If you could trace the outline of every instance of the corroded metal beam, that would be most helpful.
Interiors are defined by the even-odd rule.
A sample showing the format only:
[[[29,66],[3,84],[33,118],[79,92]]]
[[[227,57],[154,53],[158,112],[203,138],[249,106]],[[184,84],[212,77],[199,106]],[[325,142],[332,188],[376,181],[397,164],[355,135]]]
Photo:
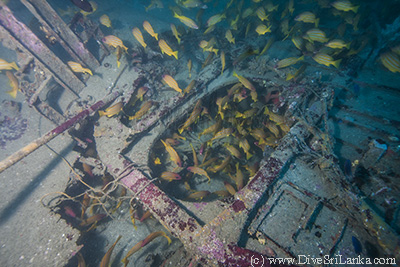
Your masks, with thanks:
[[[59,79],[69,87],[69,89],[77,94],[85,87],[85,84],[76,77],[66,64],[65,64],[23,23],[16,19],[8,7],[0,5],[0,24],[22,45],[43,64],[45,65],[47,69],[51,72],[53,76]]]
[[[59,16],[54,10],[47,2],[46,0],[28,0],[45,19],[52,26],[54,31],[59,34],[59,35],[71,48],[79,57],[84,63],[92,69],[97,68],[100,64],[98,61],[84,45],[82,42],[68,26]]]

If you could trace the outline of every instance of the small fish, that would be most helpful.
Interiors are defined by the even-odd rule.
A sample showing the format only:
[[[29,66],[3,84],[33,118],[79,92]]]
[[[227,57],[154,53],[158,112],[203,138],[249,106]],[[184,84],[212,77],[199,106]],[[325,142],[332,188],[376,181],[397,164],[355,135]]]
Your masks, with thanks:
[[[400,74],[400,60],[398,56],[394,53],[390,51],[388,52],[386,52],[380,55],[380,59],[383,65],[389,70],[394,73],[399,72]]]
[[[139,101],[143,101],[143,98],[146,93],[149,89],[148,87],[143,86],[139,88],[137,92],[136,98],[139,99],[141,100]]]
[[[182,166],[182,162],[177,152],[173,149],[171,145],[168,144],[162,140],[161,141],[165,147],[166,151],[169,153],[170,157],[170,158],[174,163],[180,167]]]
[[[268,32],[271,32],[271,24],[268,28],[267,26],[263,24],[259,24],[256,28],[255,30],[259,35],[263,35]]]
[[[183,97],[183,93],[182,89],[180,89],[175,79],[169,75],[163,75],[163,80],[168,86],[172,88],[176,91],[180,93]]]
[[[104,43],[112,47],[116,47],[115,48],[119,46],[125,50],[126,53],[128,49],[123,43],[122,40],[117,37],[113,35],[109,35],[104,37],[103,36],[102,40]]]
[[[6,76],[8,77],[10,86],[11,86],[12,90],[5,92],[11,96],[11,97],[16,98],[17,94],[17,93],[20,89],[19,88],[19,82],[17,78],[15,76],[11,71],[6,71]]]
[[[248,160],[253,156],[250,152],[250,144],[249,144],[247,139],[243,137],[243,138],[239,140],[239,147],[242,148],[246,155],[246,160]]]
[[[187,17],[178,15],[175,11],[174,13],[174,17],[178,19],[184,24],[189,27],[194,29],[198,29],[199,28],[195,22],[191,19]]]
[[[227,190],[232,196],[236,194],[236,191],[232,185],[225,181],[224,180],[224,185]]]
[[[178,51],[173,51],[169,45],[167,44],[165,40],[161,39],[160,39],[158,43],[161,50],[164,55],[164,53],[167,54],[169,56],[174,56],[178,61]]]
[[[205,30],[203,34],[205,35],[209,33],[210,33],[215,30],[216,26],[214,25],[209,26],[206,30]]]
[[[150,23],[148,21],[144,21],[143,24],[143,28],[153,37],[157,40],[158,40],[158,34],[154,32],[154,30]]]
[[[225,13],[221,14],[217,14],[209,18],[207,22],[206,26],[209,27],[218,23],[221,21],[222,21],[222,19],[226,18],[226,17]]]
[[[228,29],[225,34],[225,36],[229,43],[231,43],[235,44],[235,38],[234,38],[230,29]]]
[[[187,65],[189,73],[189,78],[191,78],[192,63],[192,61],[193,60],[189,59]]]
[[[250,6],[249,8],[245,9],[242,14],[242,19],[244,19],[248,17],[253,14],[254,11],[253,10]]]
[[[81,64],[76,62],[70,61],[67,62],[67,63],[72,70],[73,72],[84,73],[88,73],[89,75],[93,75],[91,70],[87,68],[83,68]]]
[[[333,65],[334,66],[337,68],[339,68],[340,62],[343,60],[341,59],[334,61],[332,57],[330,55],[323,53],[319,53],[312,57],[317,63],[327,66]]]
[[[233,133],[233,129],[231,128],[224,128],[218,132],[214,135],[212,139],[209,140],[208,145],[211,146],[212,142],[217,139],[221,139],[227,137],[228,137]]]
[[[150,234],[142,241],[141,246],[142,247],[146,246],[148,244],[153,240],[158,237],[161,236],[165,237],[167,239],[168,245],[171,244],[172,241],[171,240],[165,233],[166,232],[161,231],[157,231]]]
[[[242,61],[250,56],[254,55],[259,54],[259,49],[255,50],[251,48],[248,49],[244,52],[238,56],[238,57],[233,63],[233,65],[236,65]]]
[[[200,114],[201,114],[202,106],[201,107],[202,103],[201,100],[198,100],[198,101],[193,109],[193,110],[190,115],[188,119],[187,119],[182,127],[178,129],[179,134],[180,134],[199,118]]]
[[[80,224],[81,227],[87,226],[97,222],[101,220],[106,217],[107,217],[107,214],[96,214],[82,221]]]
[[[145,48],[147,47],[147,45],[144,41],[143,35],[142,34],[139,28],[136,27],[132,29],[132,33],[133,35],[140,44]]]
[[[97,10],[98,6],[94,1],[89,1],[90,5],[92,6],[92,10],[91,12],[87,12],[83,10],[80,10],[80,13],[84,15],[85,17],[93,13]]]
[[[104,255],[100,264],[100,267],[108,267],[110,265],[110,261],[111,255],[117,243],[122,237],[121,234],[114,243],[109,249],[105,255]]]
[[[217,130],[218,131],[222,124],[222,120],[220,119],[218,119],[216,123],[203,130],[199,135],[199,140],[201,136],[207,134],[212,133],[214,132],[215,134]]]
[[[297,58],[298,57],[291,57],[284,59],[280,60],[277,64],[277,67],[278,69],[287,67],[295,64],[299,61],[305,60],[304,59],[304,55]]]
[[[128,116],[129,120],[140,119],[142,117],[150,110],[154,103],[153,101],[148,101],[144,103],[143,103],[141,107],[133,116]]]
[[[316,29],[317,28],[319,23],[319,19],[317,18],[316,17],[314,13],[306,11],[307,12],[303,12],[296,17],[295,20],[296,21],[300,21],[306,23],[311,23],[315,24]]]
[[[266,15],[265,9],[263,7],[259,7],[256,11],[256,14],[261,21],[267,20],[268,22],[269,20],[269,15]]]
[[[226,156],[222,163],[219,165],[209,168],[209,170],[215,173],[223,170],[228,166],[231,160],[232,159],[230,155]]]
[[[225,62],[226,64],[225,59],[225,52],[223,51],[221,51],[221,64],[222,66],[221,75],[223,74],[225,67]]]
[[[196,80],[192,80],[184,90],[183,90],[185,94],[188,94],[194,87],[196,83]]]
[[[109,118],[119,114],[121,112],[124,105],[123,102],[120,102],[108,108],[104,111],[100,110],[99,113],[100,117],[104,116],[104,115],[108,117]]]
[[[230,154],[238,159],[242,158],[241,157],[241,154],[239,150],[235,147],[227,143],[224,144],[224,145],[226,149],[230,152]]]
[[[298,36],[293,36],[292,39],[291,39],[293,43],[296,47],[297,48],[300,50],[302,50],[303,46],[304,46],[304,42],[302,38]]]
[[[332,5],[334,8],[338,10],[347,12],[348,11],[353,11],[351,12],[357,13],[358,9],[361,6],[355,6],[348,0],[340,0],[333,2]]]
[[[207,196],[212,192],[206,191],[197,191],[195,192],[190,194],[187,198],[190,199],[197,199],[195,200],[199,199],[202,200],[202,199]]]
[[[19,69],[19,68],[16,64],[15,62],[8,63],[8,62],[2,59],[0,59],[0,70],[9,70],[14,69],[18,71]]]
[[[286,81],[288,81],[294,79],[295,79],[304,72],[307,66],[307,64],[303,64],[294,74],[288,73],[287,78],[286,76]]]
[[[293,14],[294,10],[294,0],[289,0],[288,4],[287,8],[288,6],[288,10],[291,15]]]
[[[303,38],[309,40],[312,44],[315,40],[317,42],[324,43],[328,41],[329,40],[326,36],[326,35],[322,30],[315,28],[307,31],[305,36],[303,36]]]
[[[110,21],[109,17],[106,14],[102,15],[99,19],[101,24],[109,28],[113,27],[112,26],[111,19]]]
[[[178,44],[180,44],[181,40],[180,35],[181,37],[181,35],[176,28],[176,26],[175,25],[171,23],[170,26],[173,34],[177,40]]]
[[[335,49],[340,49],[345,48],[349,49],[351,44],[351,42],[347,43],[346,43],[342,40],[338,39],[334,39],[334,40],[329,41],[325,46]]]
[[[93,10],[93,9],[89,1],[85,0],[71,0],[71,1],[74,5],[78,7],[82,10],[88,12],[92,12]]]
[[[170,172],[166,171],[162,173],[161,176],[162,179],[170,182],[171,181],[176,180],[180,180],[181,178],[182,177],[178,174],[173,172]]]
[[[271,46],[275,40],[274,36],[273,38],[272,36],[268,41],[267,43],[257,57],[258,60],[262,55],[266,53]]]
[[[354,236],[352,236],[352,242],[354,249],[355,253],[358,255],[360,255],[362,252],[362,245],[360,241]]]
[[[270,12],[276,11],[278,10],[279,4],[278,4],[274,6],[272,2],[270,1],[268,1],[265,6],[265,8],[268,12],[272,13]]]
[[[116,49],[117,66],[118,69],[120,66],[120,61],[123,51],[122,53],[122,49],[119,45]]]
[[[238,74],[234,71],[233,74],[234,77],[238,78],[239,82],[243,84],[243,86],[250,90],[251,91],[256,91],[255,87],[253,86],[251,82],[244,77]]]
[[[199,166],[198,157],[197,159],[197,154],[191,142],[190,144],[192,151],[194,166],[197,166],[195,167]]]

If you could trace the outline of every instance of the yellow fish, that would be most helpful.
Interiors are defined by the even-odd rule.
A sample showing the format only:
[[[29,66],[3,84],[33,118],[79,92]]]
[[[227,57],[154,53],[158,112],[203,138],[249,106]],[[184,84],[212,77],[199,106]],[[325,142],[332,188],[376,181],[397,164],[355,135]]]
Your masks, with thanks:
[[[184,93],[188,94],[194,87],[196,82],[195,80],[192,80],[188,85],[183,91],[184,91]]]
[[[18,80],[11,71],[6,71],[6,74],[9,80],[9,83],[12,88],[12,90],[5,92],[11,96],[11,97],[16,98],[17,93],[19,89],[19,82]]]
[[[223,12],[223,14],[217,14],[209,18],[207,22],[207,27],[209,27],[218,23],[223,19],[227,17],[226,16]]]
[[[140,44],[145,48],[147,47],[147,45],[144,41],[144,39],[142,34],[140,30],[136,27],[132,29],[132,33],[133,35]]]
[[[67,63],[72,70],[74,72],[83,73],[87,73],[91,75],[93,75],[91,70],[87,68],[83,68],[81,64],[76,62],[70,61],[67,62]]]
[[[169,75],[164,75],[163,77],[163,81],[170,87],[174,89],[175,91],[179,92],[183,97],[183,93],[182,89],[180,89],[175,79]]]
[[[162,140],[161,141],[165,147],[166,151],[169,153],[171,160],[175,163],[180,167],[182,167],[182,162],[178,154],[172,146]]]
[[[170,182],[171,181],[176,180],[180,180],[181,178],[182,177],[178,174],[173,172],[164,171],[166,172],[162,172],[161,177],[164,180],[166,180]]]
[[[189,59],[187,65],[189,73],[189,78],[191,78],[192,63],[192,61],[193,60]]]
[[[299,61],[305,60],[304,59],[304,55],[298,58],[294,57],[290,57],[285,59],[280,60],[277,64],[277,68],[284,68],[295,64]]]
[[[223,51],[221,51],[221,63],[222,67],[221,74],[222,75],[224,71],[226,62],[225,61],[225,52]]]
[[[399,72],[400,74],[400,60],[398,56],[395,53],[391,52],[385,52],[387,53],[383,53],[380,57],[380,59],[383,65],[389,70],[394,73]]]
[[[348,0],[339,0],[334,2],[333,1],[332,5],[334,8],[338,10],[347,12],[348,11],[354,11],[352,12],[357,13],[359,6],[355,6]]]
[[[167,44],[165,40],[161,39],[159,41],[159,46],[163,54],[165,53],[166,54],[169,56],[174,56],[177,60],[178,58],[178,51],[173,51],[169,45]]]
[[[235,38],[234,38],[230,29],[229,28],[226,32],[225,36],[229,43],[231,43],[235,44]]]
[[[123,102],[120,102],[108,108],[104,111],[100,110],[99,113],[100,117],[104,116],[104,115],[108,117],[109,118],[119,114],[121,112],[124,105],[123,106]]]
[[[104,15],[101,16],[100,19],[99,18],[101,24],[109,28],[112,27],[111,21],[108,16],[104,14]]]
[[[200,99],[196,104],[191,114],[188,119],[187,119],[182,127],[178,129],[179,134],[180,134],[186,129],[199,118],[200,115],[202,110],[202,103]]]
[[[143,116],[150,110],[154,103],[153,101],[148,101],[144,103],[143,104],[139,110],[132,116],[129,116],[129,120],[139,119]]]
[[[259,35],[263,35],[268,32],[271,32],[271,24],[268,28],[267,26],[263,24],[259,24],[256,28],[255,30]]]
[[[113,35],[109,35],[104,37],[103,37],[102,41],[106,44],[110,46],[115,47],[115,48],[119,46],[125,50],[126,53],[128,49],[123,43],[122,40],[117,37]]]
[[[90,5],[92,6],[92,10],[91,12],[87,12],[82,10],[80,10],[80,13],[84,15],[85,16],[86,16],[93,13],[97,10],[98,6],[97,3],[96,3],[93,1],[89,1]]]
[[[120,66],[120,61],[123,51],[122,53],[122,49],[119,45],[116,50],[117,66],[118,69]]]
[[[260,53],[257,57],[258,60],[271,46],[275,39],[274,37],[271,37],[268,41],[266,45],[264,47]]]
[[[193,166],[189,167],[187,167],[187,170],[195,174],[197,174],[205,176],[208,178],[210,184],[211,179],[210,177],[205,170],[199,167]]]
[[[307,66],[307,64],[303,64],[294,74],[288,73],[287,78],[286,76],[286,81],[288,81],[294,79],[304,72]]]
[[[268,22],[269,18],[268,20],[269,15],[266,15],[265,10],[263,7],[261,7],[257,9],[256,12],[256,13],[258,17],[261,21],[267,20]]]
[[[157,40],[158,40],[158,34],[154,32],[154,30],[150,23],[148,21],[144,21],[143,24],[143,28],[153,37]]]
[[[15,62],[8,63],[8,62],[2,59],[0,59],[0,70],[10,70],[12,69],[19,70],[19,68],[16,64]]]
[[[302,50],[303,46],[304,46],[304,42],[302,38],[297,36],[293,36],[291,40],[296,47],[297,48],[300,50]]]
[[[295,19],[295,21],[300,21],[306,23],[311,23],[315,24],[315,27],[318,27],[319,21],[318,17],[317,19],[314,13],[306,11],[298,15]]]
[[[161,161],[159,157],[156,157],[154,160],[154,164],[157,165],[161,165]]]
[[[181,41],[180,37],[180,34],[176,28],[176,27],[175,25],[171,23],[170,26],[173,33],[173,34],[177,40],[178,42],[179,45]]]
[[[339,65],[342,59],[341,59],[334,61],[333,59],[330,55],[323,53],[319,53],[312,57],[317,63],[327,66],[333,65],[334,66],[337,68],[339,68]]]
[[[349,49],[351,44],[350,42],[348,43],[346,43],[342,40],[338,39],[334,39],[334,40],[329,41],[325,46],[335,49],[340,49],[345,48]]]
[[[307,31],[305,36],[302,38],[309,40],[312,44],[314,41],[324,43],[328,41],[329,40],[326,36],[324,32],[319,29],[315,28]]]
[[[179,15],[175,12],[174,13],[174,17],[179,19],[182,23],[189,27],[194,29],[198,29],[199,28],[195,22],[191,19],[187,17]]]
[[[255,91],[256,90],[255,88],[250,81],[243,77],[244,76],[238,75],[234,70],[233,75],[234,76],[239,79],[239,82],[243,84],[245,87],[251,91]]]

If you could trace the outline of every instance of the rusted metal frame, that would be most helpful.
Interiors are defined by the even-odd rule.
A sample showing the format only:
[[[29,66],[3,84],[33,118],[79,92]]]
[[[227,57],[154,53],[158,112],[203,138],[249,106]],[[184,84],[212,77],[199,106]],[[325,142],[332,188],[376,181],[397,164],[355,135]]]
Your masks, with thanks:
[[[52,28],[42,17],[37,11],[34,6],[26,0],[21,0],[21,1],[28,9],[38,20],[42,25],[50,34],[56,38],[56,39],[60,44],[68,53],[74,60],[82,64],[84,64],[84,63],[77,55],[66,43]]]
[[[91,114],[96,111],[102,108],[107,104],[116,99],[122,92],[114,92],[103,99],[97,102],[89,108],[84,110],[72,118],[47,133],[41,137],[35,140],[26,146],[5,159],[0,162],[0,173],[9,167],[13,165],[31,153],[57,136],[62,133],[69,129],[75,125],[79,122],[85,119]]]
[[[40,10],[41,14],[49,24],[53,26],[54,31],[58,33],[61,37],[71,48],[79,57],[89,68],[96,69],[100,64],[96,58],[90,52],[79,39],[75,34],[68,26],[59,16],[47,2],[46,0],[28,0],[33,6],[35,6],[36,10]]]
[[[67,66],[40,40],[37,37],[27,26],[15,18],[7,6],[0,6],[0,23],[11,36],[14,36],[14,39],[17,40],[20,45],[30,52],[30,54],[43,64],[56,79],[62,81],[61,85],[77,95],[85,86],[85,84],[77,78]]]

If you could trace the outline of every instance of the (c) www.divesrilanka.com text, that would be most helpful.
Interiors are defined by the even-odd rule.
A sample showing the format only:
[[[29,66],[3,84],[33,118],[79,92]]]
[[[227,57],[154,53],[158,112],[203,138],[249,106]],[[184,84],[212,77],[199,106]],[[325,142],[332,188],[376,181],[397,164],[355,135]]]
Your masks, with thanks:
[[[256,267],[262,267],[266,260],[271,264],[294,264],[317,265],[322,265],[320,264],[328,265],[332,264],[333,265],[351,264],[358,265],[396,265],[396,258],[377,258],[361,257],[361,255],[353,258],[345,258],[341,255],[334,255],[333,257],[326,255],[323,257],[313,257],[310,255],[299,255],[297,260],[294,258],[264,258],[263,256],[255,257],[251,257],[251,266]]]

